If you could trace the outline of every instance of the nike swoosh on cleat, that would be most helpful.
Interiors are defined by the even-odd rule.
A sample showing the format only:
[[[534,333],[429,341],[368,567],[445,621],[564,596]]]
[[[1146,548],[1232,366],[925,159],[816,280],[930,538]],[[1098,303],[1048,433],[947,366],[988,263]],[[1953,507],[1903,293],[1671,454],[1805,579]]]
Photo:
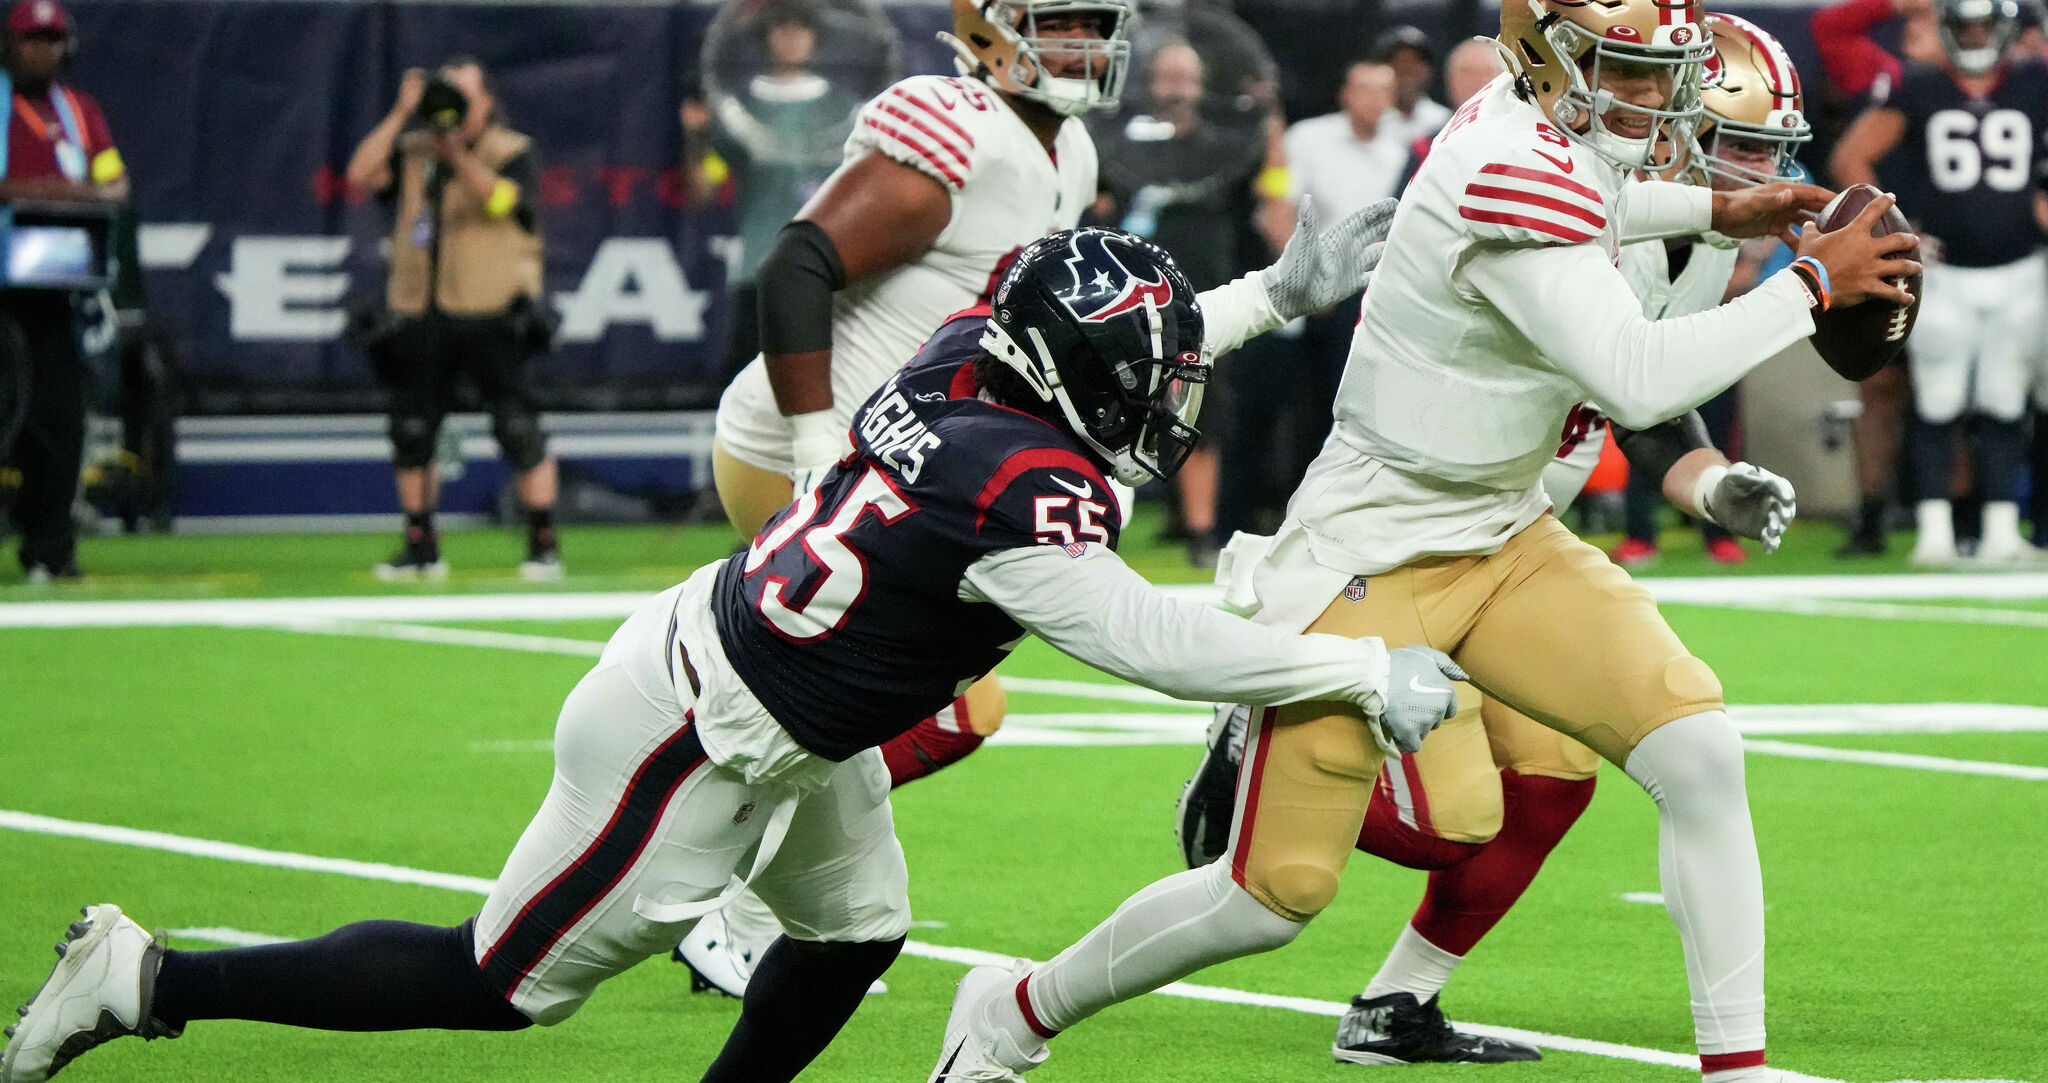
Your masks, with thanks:
[[[1572,173],[1575,161],[1569,158],[1561,160],[1545,152],[1538,150],[1532,151],[1556,166],[1565,173]]]
[[[1077,486],[1054,474],[1049,476],[1053,482],[1082,499],[1089,499],[1092,495],[1092,484],[1084,481]]]
[[[963,1038],[960,1044],[955,1046],[951,1054],[935,1074],[936,1083],[945,1083],[947,1077],[964,1049],[965,1040]]]

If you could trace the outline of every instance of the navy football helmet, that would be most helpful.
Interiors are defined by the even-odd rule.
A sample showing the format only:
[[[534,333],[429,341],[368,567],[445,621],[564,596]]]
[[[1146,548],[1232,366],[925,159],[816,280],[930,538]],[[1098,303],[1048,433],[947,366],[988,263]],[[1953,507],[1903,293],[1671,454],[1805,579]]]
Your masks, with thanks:
[[[1137,236],[1115,230],[1084,228],[1047,235],[1023,250],[1000,281],[980,346],[1022,378],[1045,404],[1056,404],[1068,427],[1125,485],[1171,475],[1186,459],[1200,435],[1195,425],[1210,367],[1202,355],[1203,320],[1194,289],[1166,251]]]

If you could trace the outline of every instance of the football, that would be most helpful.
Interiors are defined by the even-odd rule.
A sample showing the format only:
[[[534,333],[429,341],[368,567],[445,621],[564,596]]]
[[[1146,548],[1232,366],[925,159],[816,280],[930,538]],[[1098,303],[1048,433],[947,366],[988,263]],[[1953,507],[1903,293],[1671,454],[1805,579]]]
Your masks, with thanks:
[[[1841,376],[1856,381],[1866,380],[1898,356],[1910,333],[1920,308],[1921,275],[1903,276],[1903,286],[1914,296],[1910,305],[1871,299],[1852,306],[1832,308],[1816,316],[1812,345],[1825,362]],[[1818,214],[1817,229],[1830,233],[1852,221],[1881,192],[1873,186],[1858,183],[1842,191]],[[1909,231],[1909,224],[1896,205],[1886,210],[1871,230],[1874,237]],[[1919,260],[1918,245],[1902,254],[1907,258]]]

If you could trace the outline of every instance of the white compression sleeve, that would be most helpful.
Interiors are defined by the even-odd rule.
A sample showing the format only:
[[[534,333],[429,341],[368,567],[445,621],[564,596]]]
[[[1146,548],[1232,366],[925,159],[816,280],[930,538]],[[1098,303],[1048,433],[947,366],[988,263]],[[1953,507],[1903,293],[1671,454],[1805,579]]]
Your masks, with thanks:
[[[1691,315],[1653,321],[1643,316],[1640,303],[1599,245],[1579,244],[1538,248],[1496,248],[1475,253],[1460,273],[1558,369],[1578,380],[1601,409],[1625,427],[1641,429],[1686,412],[1729,387],[1755,367],[1813,333],[1814,327],[1803,289],[1790,270],[1780,272],[1737,300]]]
[[[1108,673],[1184,700],[1271,705],[1308,700],[1344,700],[1358,705],[1371,717],[1382,709],[1389,662],[1381,641],[1316,634],[1290,635],[1196,603],[1167,596],[1139,576],[1106,546],[1090,545],[1078,557],[1055,545],[1038,545],[993,552],[967,568],[959,597],[995,604],[1018,623],[1059,650]]]
[[[1660,881],[1666,905],[1682,939],[1699,1050],[1705,1055],[1761,1051],[1764,1047],[1764,917],[1760,866],[1746,796],[1741,738],[1724,711],[1707,711],[1670,722],[1647,735],[1629,757],[1624,769],[1654,798],[1659,810]]]
[[[1621,197],[1621,212],[1618,228],[1620,243],[1625,244],[1646,240],[1704,234],[1712,224],[1712,192],[1699,186],[1659,181],[1645,181],[1624,185]]]
[[[1273,308],[1261,279],[1262,272],[1253,272],[1223,285],[1202,292],[1198,299],[1204,319],[1204,356],[1212,360],[1228,353],[1252,338],[1278,327],[1285,322]]]

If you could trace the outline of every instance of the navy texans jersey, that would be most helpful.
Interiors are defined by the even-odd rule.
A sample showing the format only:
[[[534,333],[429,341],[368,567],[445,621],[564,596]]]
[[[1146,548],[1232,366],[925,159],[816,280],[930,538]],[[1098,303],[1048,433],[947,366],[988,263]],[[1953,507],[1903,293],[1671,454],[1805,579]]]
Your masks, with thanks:
[[[2044,137],[2048,135],[2048,66],[2035,57],[2009,63],[1986,98],[1974,99],[1965,94],[1945,68],[1922,63],[1909,64],[1895,86],[1874,100],[1874,104],[1898,110],[1906,119],[1905,135],[1885,163],[1885,173],[1900,196],[1900,207],[1920,230],[1940,240],[1944,263],[1979,268],[2007,264],[2031,255],[2043,240],[2032,207]]]
[[[713,598],[718,631],[730,664],[775,718],[806,751],[836,761],[888,740],[941,709],[994,668],[1026,633],[993,604],[964,602],[956,596],[965,569],[990,552],[1041,544],[1063,545],[1078,556],[1088,544],[1115,545],[1120,527],[1116,501],[1099,469],[1068,432],[1030,415],[980,400],[972,373],[988,308],[961,312],[944,324],[913,360],[882,386],[853,416],[854,450],[821,483],[768,523],[745,554],[730,558],[718,574]]]

